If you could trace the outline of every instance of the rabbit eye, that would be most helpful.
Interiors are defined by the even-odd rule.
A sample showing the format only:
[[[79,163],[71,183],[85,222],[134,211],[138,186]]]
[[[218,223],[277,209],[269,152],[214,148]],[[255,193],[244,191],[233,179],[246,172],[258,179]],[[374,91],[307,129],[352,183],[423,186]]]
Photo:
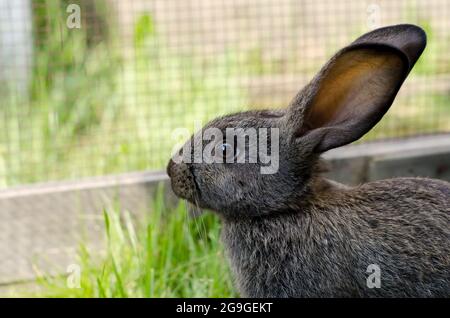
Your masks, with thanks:
[[[224,143],[220,145],[220,149],[223,160],[223,162],[229,162],[237,157],[238,153],[238,151],[237,147],[234,147],[234,150],[232,145],[227,143]]]

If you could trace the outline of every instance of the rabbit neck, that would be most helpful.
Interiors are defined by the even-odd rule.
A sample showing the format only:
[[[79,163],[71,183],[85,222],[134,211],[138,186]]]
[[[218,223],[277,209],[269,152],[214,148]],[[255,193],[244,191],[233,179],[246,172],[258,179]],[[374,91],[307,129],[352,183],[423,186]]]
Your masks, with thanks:
[[[315,179],[311,185],[311,197],[307,197],[303,203],[298,205],[298,209],[289,213],[282,213],[275,215],[256,218],[238,219],[223,219],[222,238],[241,292],[244,296],[259,297],[275,296],[280,297],[287,297],[293,295],[284,293],[289,292],[289,285],[286,281],[290,280],[298,285],[299,269],[307,276],[312,275],[321,266],[335,266],[331,264],[323,264],[327,261],[317,257],[331,246],[336,240],[332,233],[326,230],[327,227],[333,228],[333,216],[326,209],[332,196],[337,197],[333,193],[345,190],[345,186],[326,179]],[[304,291],[313,293],[315,291],[309,286],[305,286]],[[311,296],[306,294],[296,296]],[[271,290],[265,287],[270,286]],[[295,253],[295,258],[291,257]]]

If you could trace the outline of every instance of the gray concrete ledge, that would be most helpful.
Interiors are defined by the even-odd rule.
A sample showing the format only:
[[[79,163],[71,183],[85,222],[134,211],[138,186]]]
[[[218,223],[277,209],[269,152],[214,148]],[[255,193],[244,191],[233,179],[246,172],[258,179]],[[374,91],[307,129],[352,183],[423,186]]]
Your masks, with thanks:
[[[85,180],[56,182],[18,187],[0,191],[0,268],[0,285],[9,285],[15,282],[33,279],[39,272],[54,273],[65,272],[68,265],[76,263],[74,256],[80,241],[89,242],[92,247],[101,249],[103,245],[103,209],[113,207],[129,211],[138,217],[144,213],[151,213],[151,201],[160,185],[165,185],[165,194],[167,201],[174,201],[174,196],[167,184],[168,178],[164,172],[137,172],[120,175],[90,178]],[[450,181],[450,134],[351,145],[327,152],[324,156],[330,167],[329,178],[348,184],[358,184],[368,181],[399,176],[419,176],[446,179]]]
[[[374,180],[378,180],[396,177],[426,177],[443,179],[450,181],[450,134],[425,136],[396,140],[388,140],[347,146],[327,152],[323,157],[329,162],[330,168],[329,177],[338,181],[348,184],[353,185]]]

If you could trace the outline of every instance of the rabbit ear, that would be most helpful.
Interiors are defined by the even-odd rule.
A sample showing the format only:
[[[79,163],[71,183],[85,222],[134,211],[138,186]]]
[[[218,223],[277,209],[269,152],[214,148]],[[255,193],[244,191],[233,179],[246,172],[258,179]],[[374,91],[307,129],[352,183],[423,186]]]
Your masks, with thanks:
[[[401,25],[390,26],[377,29],[363,35],[354,41],[353,44],[374,43],[378,43],[388,45],[396,48],[402,51],[408,57],[410,69],[412,68],[425,48],[426,44],[426,35],[423,29],[417,26],[409,24],[399,24]]]
[[[349,46],[338,52],[324,67],[308,86],[294,98],[287,113],[289,126],[293,129],[294,137],[305,137],[315,147],[315,151],[322,152],[357,140],[370,130],[382,117],[388,110],[403,82],[425,46],[425,39],[423,31],[418,27],[402,25],[375,30],[361,37]]]

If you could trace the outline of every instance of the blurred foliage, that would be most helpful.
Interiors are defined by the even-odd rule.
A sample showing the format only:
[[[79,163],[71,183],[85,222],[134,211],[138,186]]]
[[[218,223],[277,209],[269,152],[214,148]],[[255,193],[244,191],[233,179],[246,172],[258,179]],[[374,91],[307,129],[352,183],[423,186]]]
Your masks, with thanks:
[[[104,211],[105,241],[105,248],[101,253],[91,252],[88,246],[81,244],[78,253],[78,264],[81,270],[80,288],[69,288],[67,276],[48,277],[43,275],[38,281],[37,293],[18,294],[22,296],[37,297],[200,297],[236,297],[237,293],[232,285],[231,273],[225,258],[223,247],[219,242],[219,223],[217,218],[210,214],[193,219],[188,218],[185,202],[181,202],[177,208],[166,208],[163,199],[160,194],[150,209],[145,221],[136,222],[128,212],[120,214],[117,209]]]
[[[31,93],[29,101],[14,95],[0,111],[0,154],[0,187],[46,180],[54,180],[146,169],[158,169],[165,164],[171,153],[173,143],[172,132],[176,127],[191,127],[194,120],[205,121],[218,114],[241,109],[246,99],[235,75],[240,71],[237,56],[232,53],[221,54],[205,62],[192,56],[178,55],[168,49],[157,32],[150,14],[143,15],[137,21],[133,36],[135,51],[132,57],[125,58],[123,48],[116,42],[113,27],[108,31],[109,37],[95,43],[88,42],[88,28],[69,29],[63,25],[67,16],[65,2],[47,0],[35,2],[35,19],[36,45]]]

